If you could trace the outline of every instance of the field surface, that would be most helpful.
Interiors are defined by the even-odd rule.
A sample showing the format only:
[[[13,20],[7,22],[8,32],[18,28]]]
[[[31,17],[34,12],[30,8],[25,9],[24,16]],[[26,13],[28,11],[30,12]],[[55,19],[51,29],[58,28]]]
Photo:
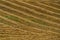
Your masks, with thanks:
[[[57,0],[0,0],[0,40],[60,40],[60,1],[59,0],[55,1]]]

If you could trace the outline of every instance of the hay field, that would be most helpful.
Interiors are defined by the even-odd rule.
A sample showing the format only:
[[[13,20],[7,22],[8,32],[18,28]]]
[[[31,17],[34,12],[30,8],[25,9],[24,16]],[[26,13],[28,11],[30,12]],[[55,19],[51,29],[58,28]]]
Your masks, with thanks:
[[[57,2],[55,1],[45,0],[47,1],[43,0],[0,0],[0,40],[60,40],[60,3],[58,0]]]

